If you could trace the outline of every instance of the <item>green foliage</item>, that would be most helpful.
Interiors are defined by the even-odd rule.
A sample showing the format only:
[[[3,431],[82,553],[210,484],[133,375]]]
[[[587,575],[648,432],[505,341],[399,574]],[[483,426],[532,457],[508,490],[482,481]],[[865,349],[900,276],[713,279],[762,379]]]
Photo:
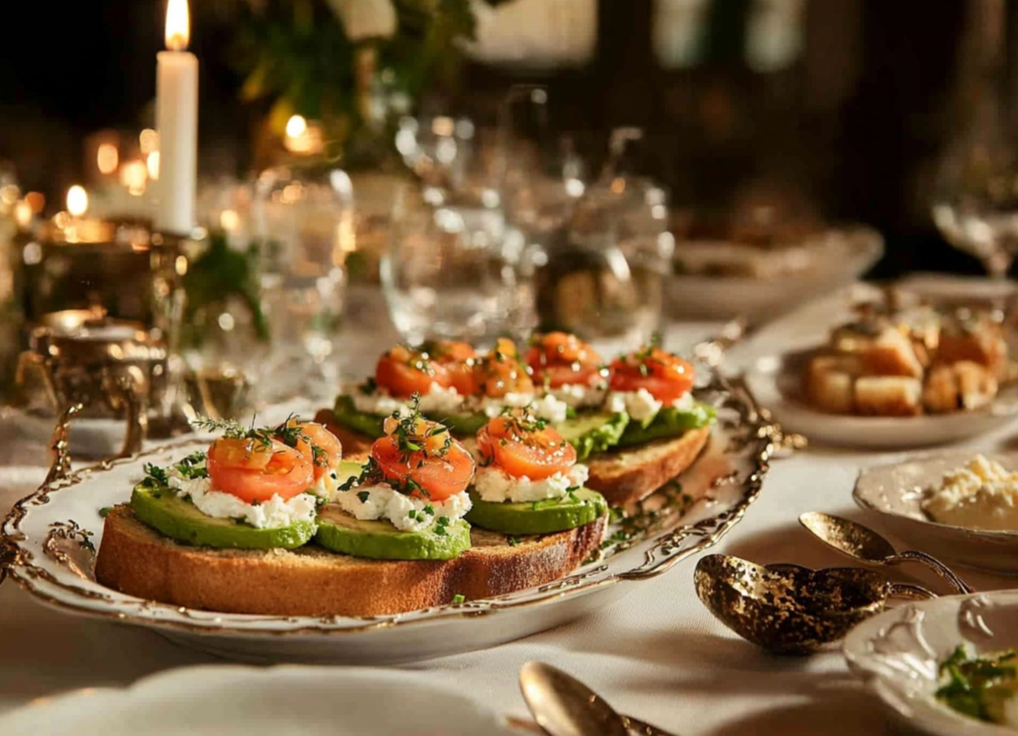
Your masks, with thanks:
[[[341,23],[324,0],[264,0],[259,4],[239,3],[232,5],[238,30],[232,56],[235,68],[247,75],[240,96],[247,101],[265,100],[271,103],[270,124],[278,132],[293,113],[324,122],[329,137],[342,142],[365,124],[358,101],[356,62],[359,47],[348,38]],[[427,85],[436,84],[445,87],[455,84],[462,59],[459,43],[475,38],[475,21],[470,0],[392,0],[397,14],[397,32],[390,38],[367,42],[377,49],[378,65],[387,93],[402,92],[414,101]],[[485,0],[492,6],[507,0]]]

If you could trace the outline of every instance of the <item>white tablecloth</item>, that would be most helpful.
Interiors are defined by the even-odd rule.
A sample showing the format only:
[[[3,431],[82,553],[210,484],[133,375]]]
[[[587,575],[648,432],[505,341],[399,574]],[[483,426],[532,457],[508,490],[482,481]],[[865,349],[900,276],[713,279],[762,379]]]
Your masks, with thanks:
[[[802,733],[846,734],[892,733],[892,726],[876,703],[849,674],[836,647],[810,658],[772,657],[737,637],[712,617],[695,596],[692,579],[695,561],[687,561],[659,579],[630,584],[628,595],[592,617],[494,649],[405,666],[474,695],[486,705],[508,715],[527,715],[517,684],[517,672],[527,660],[546,660],[577,675],[621,710],[687,736]],[[0,712],[73,688],[127,685],[146,675],[184,665],[217,663],[214,659],[180,648],[149,631],[65,615],[43,607],[11,582],[0,586]],[[774,463],[759,501],[717,549],[763,563],[786,561],[819,567],[845,564],[845,559],[825,549],[796,523],[800,512],[819,510],[861,519],[851,500],[852,485],[860,466],[893,460],[896,455],[813,448]],[[43,476],[41,448],[4,437],[0,444],[0,510],[35,488]],[[714,326],[701,324],[672,329],[668,346],[688,344],[710,332]],[[1014,586],[1016,581],[965,571],[967,579],[980,591]],[[378,335],[351,346],[360,367],[378,353],[365,347],[390,336]],[[1018,429],[979,439],[971,446],[987,449],[1007,446]],[[936,579],[920,573],[918,579],[937,590],[944,590]]]

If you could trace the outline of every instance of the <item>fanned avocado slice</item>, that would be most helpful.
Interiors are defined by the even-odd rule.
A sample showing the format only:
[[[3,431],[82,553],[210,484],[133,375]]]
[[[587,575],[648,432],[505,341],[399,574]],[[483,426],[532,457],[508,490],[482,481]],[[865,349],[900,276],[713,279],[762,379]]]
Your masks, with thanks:
[[[654,440],[681,436],[685,432],[712,424],[715,420],[716,413],[713,407],[700,403],[696,403],[689,409],[677,409],[673,407],[663,407],[645,428],[636,422],[630,422],[616,444],[620,447],[626,447],[648,443]]]
[[[381,415],[358,411],[355,407],[352,396],[340,395],[336,400],[333,411],[336,422],[341,425],[360,433],[376,439],[384,436],[383,423],[387,415]],[[445,424],[455,436],[472,436],[487,423],[488,417],[482,413],[462,412],[450,415],[442,415],[432,412],[423,412],[427,418]]]
[[[336,422],[340,425],[376,439],[384,436],[383,424],[385,417],[379,415],[358,411],[355,407],[352,397],[345,395],[339,395],[336,400],[333,411]]]
[[[472,507],[465,518],[472,524],[485,529],[511,535],[527,535],[551,533],[575,528],[592,522],[609,511],[604,497],[595,491],[582,488],[561,497],[535,502],[516,503],[512,502],[483,502],[474,490],[470,491]]]
[[[190,502],[182,498],[172,488],[137,485],[134,489],[130,504],[132,510],[139,520],[174,540],[185,544],[218,548],[252,549],[297,548],[310,541],[317,529],[315,521],[300,521],[286,527],[271,529],[260,529],[232,519],[221,519],[209,517]]]
[[[577,451],[577,460],[582,461],[592,454],[608,450],[617,445],[630,421],[626,413],[592,412],[580,412],[575,417],[555,424],[555,427],[562,435]]]
[[[318,532],[314,540],[322,547],[340,553],[363,558],[395,560],[443,560],[455,558],[470,547],[470,525],[461,518],[441,526],[437,523],[419,532],[398,531],[389,521],[358,520],[335,505],[327,505],[320,510]]]

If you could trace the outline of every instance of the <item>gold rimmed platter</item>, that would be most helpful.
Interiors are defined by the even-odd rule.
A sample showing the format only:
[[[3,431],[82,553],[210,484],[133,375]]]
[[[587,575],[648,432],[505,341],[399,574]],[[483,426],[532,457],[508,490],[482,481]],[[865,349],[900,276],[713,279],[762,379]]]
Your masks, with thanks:
[[[67,613],[148,628],[187,646],[235,660],[383,664],[421,660],[489,647],[549,629],[599,609],[633,589],[631,583],[655,577],[716,543],[738,523],[759,494],[771,455],[781,439],[778,431],[757,409],[751,399],[716,376],[698,390],[699,398],[718,407],[718,421],[709,444],[694,466],[640,506],[613,518],[603,550],[573,573],[551,583],[491,599],[469,601],[395,615],[371,617],[294,617],[230,614],[179,607],[128,596],[97,583],[93,571],[95,551],[102,545],[103,509],[127,501],[146,464],[167,465],[206,445],[207,441],[189,440],[67,474],[56,474],[36,492],[15,505],[2,528],[8,548],[8,577],[42,602]]]

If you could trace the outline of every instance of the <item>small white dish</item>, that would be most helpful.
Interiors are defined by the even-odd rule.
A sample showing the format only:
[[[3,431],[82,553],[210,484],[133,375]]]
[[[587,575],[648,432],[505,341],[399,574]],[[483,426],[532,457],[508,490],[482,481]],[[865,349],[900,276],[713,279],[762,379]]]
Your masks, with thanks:
[[[1016,730],[987,723],[959,714],[936,700],[934,694],[938,686],[938,665],[963,643],[971,654],[983,654],[1018,647],[1018,591],[999,591],[962,597],[945,597],[892,609],[861,623],[848,634],[843,643],[843,652],[850,668],[883,703],[904,723],[923,732],[940,736],[1003,736]]]
[[[976,410],[912,417],[875,417],[840,415],[821,412],[807,405],[802,395],[802,375],[809,358],[820,345],[804,349],[766,355],[757,358],[745,377],[746,385],[758,403],[768,409],[784,429],[805,435],[810,441],[831,445],[875,449],[904,449],[945,444],[974,437],[1004,427],[1018,418],[1018,408],[1009,392],[1000,396],[989,406]]]
[[[976,453],[972,450],[951,450],[917,456],[902,462],[870,468],[861,472],[853,492],[854,501],[864,510],[875,515],[892,534],[916,548],[940,558],[968,566],[1001,573],[1018,574],[1018,532],[976,530],[933,522],[920,507],[926,491],[939,484],[945,472],[966,465]],[[985,454],[989,459],[997,461],[1010,470],[1018,469],[1018,454]]]
[[[275,736],[381,736],[391,734],[426,733],[435,736],[507,736],[513,733],[505,719],[483,707],[471,694],[440,687],[426,674],[388,670],[318,668],[286,666],[260,669],[237,666],[204,666],[177,669],[141,680],[130,687],[80,690],[34,703],[0,717],[0,734],[100,733],[109,736],[212,734],[219,736],[247,736],[266,733]]]
[[[883,255],[883,237],[877,232],[863,226],[830,233],[811,247],[806,244],[792,253],[785,251],[770,252],[736,246],[723,242],[690,242],[677,244],[675,261],[686,263],[694,272],[670,276],[667,283],[666,310],[671,317],[683,319],[729,319],[740,316],[751,317],[754,321],[773,317],[811,299],[833,292],[854,282],[873,266]],[[714,262],[719,259],[747,268],[760,259],[764,273],[780,265],[768,265],[768,261],[787,261],[790,269],[787,273],[755,276],[719,276],[695,272],[703,261]]]

